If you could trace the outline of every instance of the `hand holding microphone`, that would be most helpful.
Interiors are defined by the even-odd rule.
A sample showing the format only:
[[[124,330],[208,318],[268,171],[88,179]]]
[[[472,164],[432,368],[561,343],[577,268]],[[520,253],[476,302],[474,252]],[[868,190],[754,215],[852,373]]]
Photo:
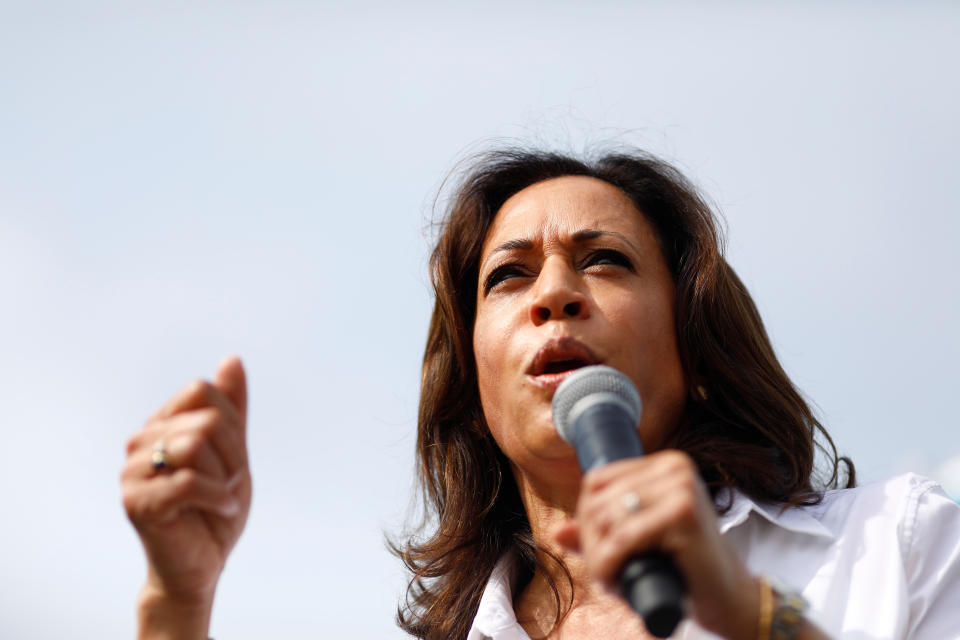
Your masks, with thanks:
[[[592,366],[580,369],[565,380],[556,391],[552,403],[555,426],[562,437],[575,448],[581,469],[585,472],[625,458],[642,457],[643,451],[636,429],[639,423],[642,405],[639,395],[631,381],[623,374],[609,367]],[[653,552],[635,555],[627,561],[620,572],[619,583],[623,596],[643,619],[648,631],[660,638],[668,637],[683,617],[684,588],[682,579],[670,558],[660,553]],[[631,504],[625,504],[626,511],[633,512],[639,507],[636,492],[622,494]]]
[[[758,585],[717,531],[715,509],[690,457],[680,451],[660,451],[645,456],[637,431],[641,413],[641,401],[631,380],[611,367],[593,366],[577,370],[558,387],[553,399],[554,424],[561,436],[576,449],[578,461],[585,474],[575,518],[556,533],[562,545],[581,551],[594,578],[610,586],[617,585],[624,597],[642,618],[649,632],[658,637],[668,637],[687,611],[702,627],[724,637],[747,637],[755,633]]]

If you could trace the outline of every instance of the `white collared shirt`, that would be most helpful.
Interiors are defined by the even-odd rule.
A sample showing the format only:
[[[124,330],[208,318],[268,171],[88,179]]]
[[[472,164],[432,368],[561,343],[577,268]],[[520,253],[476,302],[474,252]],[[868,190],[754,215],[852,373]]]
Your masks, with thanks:
[[[819,505],[789,509],[781,514],[780,505],[755,502],[736,491],[731,509],[719,519],[719,528],[753,574],[772,576],[801,592],[811,605],[806,615],[831,637],[861,640],[908,638],[912,640],[960,640],[960,507],[946,496],[935,482],[911,473],[854,489],[828,491]],[[518,622],[512,606],[512,561],[503,557],[490,576],[467,640],[530,640]],[[717,638],[691,621],[683,621],[672,637],[681,640],[705,640]]]

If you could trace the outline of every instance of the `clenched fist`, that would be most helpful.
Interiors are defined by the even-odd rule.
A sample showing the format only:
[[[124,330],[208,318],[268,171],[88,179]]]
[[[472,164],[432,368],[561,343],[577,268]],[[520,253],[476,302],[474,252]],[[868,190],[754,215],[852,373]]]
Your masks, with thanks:
[[[188,384],[147,420],[145,426],[128,441],[126,462],[121,475],[124,507],[144,546],[148,564],[147,579],[139,601],[140,638],[206,638],[215,587],[230,552],[240,536],[249,513],[252,487],[246,447],[246,382],[242,363],[234,356],[221,361],[212,383],[201,380]]]

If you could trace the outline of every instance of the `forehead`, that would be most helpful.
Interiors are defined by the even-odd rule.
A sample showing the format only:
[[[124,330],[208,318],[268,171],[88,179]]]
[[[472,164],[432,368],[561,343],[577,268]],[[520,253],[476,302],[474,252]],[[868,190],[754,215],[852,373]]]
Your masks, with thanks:
[[[584,229],[595,229],[615,231],[635,239],[653,238],[650,226],[628,197],[618,188],[602,180],[586,176],[565,176],[536,183],[512,195],[498,211],[485,240],[485,251],[501,242],[522,237],[534,239],[542,236],[564,238]]]

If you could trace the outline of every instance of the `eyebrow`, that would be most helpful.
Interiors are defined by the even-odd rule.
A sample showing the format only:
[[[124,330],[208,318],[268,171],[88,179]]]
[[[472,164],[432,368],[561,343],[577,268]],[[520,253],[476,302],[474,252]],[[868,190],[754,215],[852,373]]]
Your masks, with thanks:
[[[581,243],[604,236],[612,236],[618,238],[624,242],[635,251],[639,253],[637,247],[624,235],[618,232],[595,229],[586,229],[573,234],[572,240],[577,243]]]
[[[623,241],[635,251],[639,253],[635,245],[625,236],[619,232],[596,229],[586,229],[574,233],[570,238],[574,243],[581,244],[590,240],[605,236],[610,236],[615,237]],[[524,238],[515,239],[509,240],[499,245],[490,252],[490,255],[504,251],[528,251],[534,248],[534,241]]]
[[[534,245],[533,241],[529,239],[522,238],[518,239],[509,240],[499,245],[489,253],[492,255],[497,252],[517,250],[522,251],[528,251],[533,249]]]

